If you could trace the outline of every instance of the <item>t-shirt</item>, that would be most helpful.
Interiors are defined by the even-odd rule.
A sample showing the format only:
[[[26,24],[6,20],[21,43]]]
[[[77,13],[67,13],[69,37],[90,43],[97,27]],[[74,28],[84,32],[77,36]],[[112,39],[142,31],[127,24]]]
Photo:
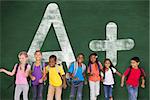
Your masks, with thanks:
[[[75,73],[74,77],[79,79],[79,81],[84,81],[84,77],[82,71],[83,73],[82,69],[82,66],[78,66],[78,68],[76,74]],[[68,72],[74,74],[73,71],[74,73],[74,63],[72,63],[69,68]]]
[[[34,66],[33,69],[34,67],[33,71],[34,70],[32,73],[32,77],[33,76],[36,78],[34,79],[36,80],[32,81],[32,85],[39,85],[39,81],[42,77],[43,74],[42,73],[40,66]]]
[[[132,68],[129,76],[127,81],[126,82],[127,85],[130,85],[134,87],[138,87],[139,85],[139,81],[141,74],[141,72],[139,68],[137,69]],[[129,72],[130,68],[128,68],[124,73],[125,76],[127,76]],[[145,73],[143,69],[142,68],[143,73]]]
[[[105,78],[103,84],[106,85],[113,85],[114,83],[113,73],[116,73],[117,70],[115,68],[111,67],[112,69],[111,71],[110,67],[106,72],[105,70]],[[112,71],[113,71],[113,72],[112,73]]]
[[[97,82],[95,81],[100,81],[100,73],[98,67],[98,65],[96,64],[91,64],[91,73],[90,71],[90,67],[88,67],[88,73],[94,74],[91,76],[89,76],[89,80],[92,81]],[[101,65],[100,67],[102,67]]]
[[[47,66],[46,67],[46,72],[48,73],[49,71],[49,84],[53,86],[57,86],[57,87],[62,85],[62,81],[61,77],[63,75],[65,75],[65,73],[62,66],[57,66],[57,69],[55,65],[55,67],[50,67],[49,65]],[[59,73],[60,73],[60,74],[59,75]],[[60,76],[60,75],[61,75],[61,76]]]
[[[15,84],[28,84],[27,78],[25,74],[25,71],[20,69],[20,67],[19,65],[16,75],[16,79]],[[30,67],[29,63],[26,70],[30,70],[31,66]],[[17,67],[17,64],[14,66]]]

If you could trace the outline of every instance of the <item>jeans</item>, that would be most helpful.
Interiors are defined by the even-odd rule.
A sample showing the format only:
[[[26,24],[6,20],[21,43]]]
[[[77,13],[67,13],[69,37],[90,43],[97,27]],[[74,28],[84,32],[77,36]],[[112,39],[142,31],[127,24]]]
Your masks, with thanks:
[[[90,91],[90,100],[96,100],[98,95],[100,94],[100,81],[92,82],[94,81],[89,81]]]
[[[28,84],[16,84],[15,91],[15,93],[14,100],[20,100],[20,96],[23,91],[23,100],[28,100],[28,96],[29,86]]]
[[[33,95],[33,99],[31,100],[42,100],[43,94],[43,84],[38,84],[40,85],[32,85]]]
[[[131,85],[127,85],[128,94],[129,96],[129,100],[137,100],[138,92],[138,87],[132,87]]]
[[[74,85],[74,84],[71,85],[71,89],[70,100],[74,100],[75,98],[76,91],[77,91],[77,95],[76,100],[82,100],[82,91],[84,82],[80,82],[78,85]]]
[[[113,85],[104,85],[104,88],[105,100],[109,100],[110,97],[112,97],[112,91]]]

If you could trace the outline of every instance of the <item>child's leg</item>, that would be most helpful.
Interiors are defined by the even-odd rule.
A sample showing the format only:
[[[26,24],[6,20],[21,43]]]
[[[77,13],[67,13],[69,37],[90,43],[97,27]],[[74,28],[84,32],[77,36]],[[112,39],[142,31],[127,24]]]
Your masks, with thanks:
[[[71,88],[70,100],[74,100],[76,91],[76,88],[72,83]]]
[[[104,85],[104,88],[105,100],[109,100],[109,91],[108,90],[109,86],[108,85]]]
[[[83,82],[81,82],[78,87],[77,94],[77,100],[82,100],[82,92],[83,86]]]
[[[108,100],[113,100],[112,91],[113,86],[111,84],[109,87],[109,97],[110,99]]]
[[[96,95],[97,97],[100,93],[100,81],[97,81],[96,84],[95,92],[96,90]]]
[[[20,95],[22,91],[22,89],[20,85],[16,85],[15,89],[14,100],[20,100]]]
[[[26,85],[22,85],[23,91],[23,100],[28,100],[28,96],[29,86],[27,83]]]
[[[56,89],[55,96],[56,100],[61,100],[62,88],[62,86],[58,86],[60,87],[56,87]]]
[[[129,96],[129,100],[137,100],[135,92],[133,87],[128,85],[127,87]]]
[[[33,98],[31,99],[36,100],[37,98],[37,85],[32,85],[32,88]]]
[[[55,87],[51,85],[49,85],[47,97],[47,100],[53,100],[55,89]]]
[[[43,84],[39,84],[38,87],[38,94],[37,98],[38,100],[42,100],[43,94]]]
[[[95,88],[95,82],[91,81],[89,81],[90,89],[90,100],[96,100],[96,97],[95,94],[96,96],[95,91],[96,93]]]
[[[137,100],[138,92],[138,87],[134,87],[133,89],[134,93],[134,100]]]

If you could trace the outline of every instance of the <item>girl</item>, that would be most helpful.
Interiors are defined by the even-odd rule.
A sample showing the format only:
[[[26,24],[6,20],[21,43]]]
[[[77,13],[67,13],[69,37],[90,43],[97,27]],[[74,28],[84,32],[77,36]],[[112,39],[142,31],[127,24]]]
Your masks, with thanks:
[[[25,51],[21,51],[23,52],[20,52],[18,56],[19,58],[20,63],[16,64],[11,72],[6,70],[7,69],[0,69],[0,72],[3,72],[10,76],[16,75],[15,84],[16,84],[15,91],[14,100],[20,100],[20,95],[23,91],[23,100],[28,100],[28,94],[29,86],[27,80],[27,79],[30,69],[31,66],[28,64],[27,65],[28,56],[26,52]]]
[[[101,75],[102,67],[103,69],[102,65],[98,60],[97,54],[96,53],[92,53],[89,57],[88,70],[89,81],[90,89],[90,100],[96,100],[98,95],[99,95],[100,89],[100,85]]]
[[[74,100],[75,99],[76,91],[77,89],[77,98],[76,96],[77,100],[82,100],[82,91],[84,83],[85,78],[85,74],[86,68],[85,64],[83,64],[84,58],[84,56],[81,52],[79,55],[78,53],[77,60],[75,62],[71,63],[71,64],[68,71],[69,75],[72,80],[71,89],[70,100]]]
[[[103,82],[104,86],[105,100],[113,100],[112,94],[112,90],[114,82],[114,73],[118,74],[117,75],[121,77],[122,76],[114,67],[110,59],[105,59],[104,62],[104,68],[103,69],[104,75],[103,80],[104,78]]]
[[[62,88],[63,86],[64,90],[67,86],[66,84],[65,73],[63,69],[63,66],[61,64],[57,64],[57,57],[55,55],[51,55],[49,58],[49,63],[46,67],[46,73],[44,72],[45,73],[44,76],[45,78],[47,72],[48,73],[49,71],[49,86],[48,91],[47,100],[53,100],[54,95],[55,93],[55,99],[57,100],[61,100]]]
[[[43,85],[44,77],[43,72],[45,69],[45,64],[46,63],[42,62],[42,52],[39,50],[37,50],[34,55],[36,61],[32,63],[30,74],[30,77],[32,81],[33,96],[33,99],[31,100],[42,100],[42,98],[43,96],[42,97],[43,91],[43,87],[44,83]]]

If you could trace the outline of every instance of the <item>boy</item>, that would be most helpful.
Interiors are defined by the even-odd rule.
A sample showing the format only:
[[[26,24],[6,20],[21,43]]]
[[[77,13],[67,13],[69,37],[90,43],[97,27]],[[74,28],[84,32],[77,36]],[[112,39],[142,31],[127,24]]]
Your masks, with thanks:
[[[78,60],[72,63],[71,64],[68,71],[71,79],[72,79],[71,92],[70,96],[70,100],[74,100],[75,99],[76,91],[77,89],[77,98],[76,96],[77,100],[82,100],[82,91],[84,83],[85,78],[85,74],[86,68],[85,64],[83,64],[84,58],[84,56],[81,52],[79,55],[78,53],[77,59]]]
[[[46,65],[46,71],[43,72],[46,73],[50,72],[49,73],[49,86],[48,91],[47,100],[53,100],[53,98],[55,93],[55,99],[57,100],[61,100],[62,88],[63,86],[64,90],[67,86],[66,84],[65,73],[62,66],[63,65],[57,64],[56,65],[57,61],[57,57],[55,55],[51,55],[49,58],[49,63],[47,67]],[[45,75],[47,74],[43,74]]]
[[[138,93],[138,89],[140,77],[141,77],[142,81],[141,87],[144,88],[145,88],[145,73],[143,69],[139,67],[140,61],[141,60],[137,57],[133,57],[131,60],[131,65],[125,72],[122,77],[121,83],[121,87],[125,86],[124,85],[124,80],[126,76],[126,84],[129,96],[129,100],[137,100]]]

